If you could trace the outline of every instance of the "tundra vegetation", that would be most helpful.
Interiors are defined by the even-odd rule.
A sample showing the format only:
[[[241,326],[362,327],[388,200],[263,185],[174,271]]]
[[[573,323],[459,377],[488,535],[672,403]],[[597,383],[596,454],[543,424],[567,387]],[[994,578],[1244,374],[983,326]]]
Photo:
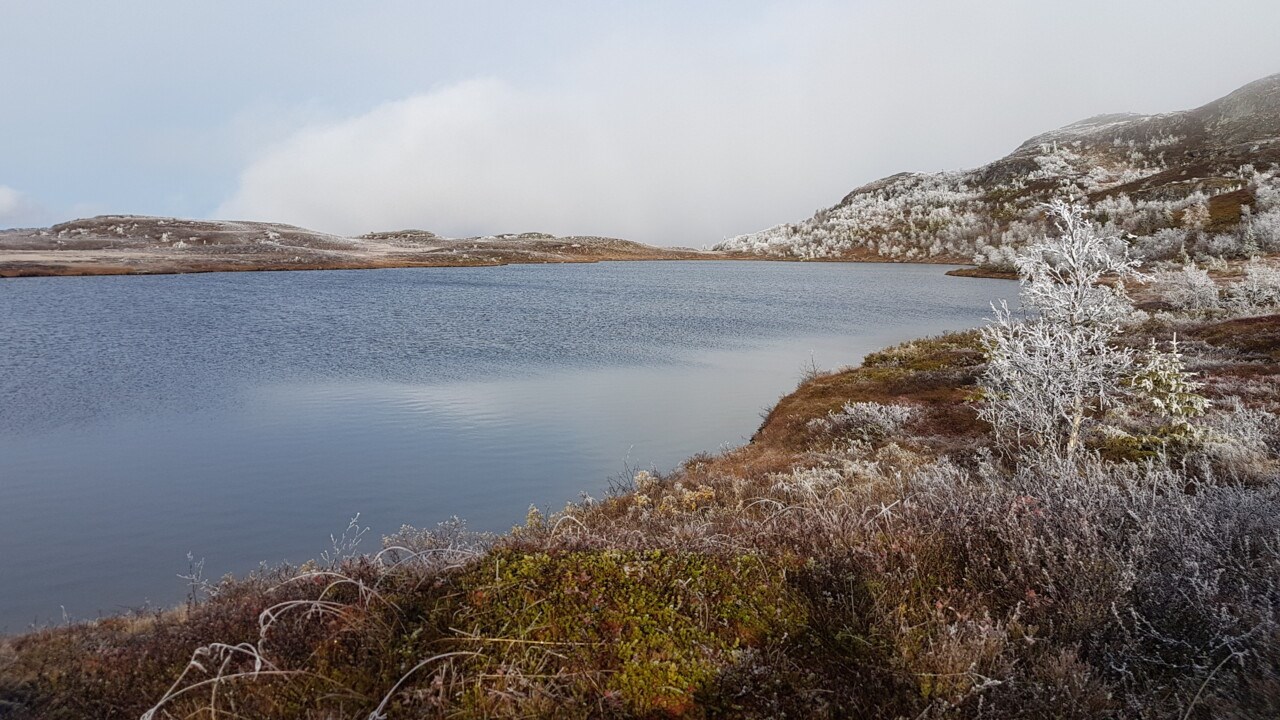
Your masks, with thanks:
[[[184,607],[39,630],[0,642],[0,715],[13,718],[821,717],[1169,718],[1276,717],[1280,712],[1280,282],[1266,257],[1207,284],[1196,268],[1142,282],[1132,245],[1090,219],[1099,211],[1059,204],[1045,214],[1055,228],[1016,258],[1026,315],[999,308],[988,328],[910,342],[867,356],[859,367],[811,375],[772,410],[749,445],[720,454],[694,457],[669,474],[640,472],[601,500],[587,498],[550,515],[532,509],[525,522],[501,537],[472,532],[456,520],[429,531],[405,527],[369,554],[354,524],[319,561],[210,583],[190,572],[191,601]]]

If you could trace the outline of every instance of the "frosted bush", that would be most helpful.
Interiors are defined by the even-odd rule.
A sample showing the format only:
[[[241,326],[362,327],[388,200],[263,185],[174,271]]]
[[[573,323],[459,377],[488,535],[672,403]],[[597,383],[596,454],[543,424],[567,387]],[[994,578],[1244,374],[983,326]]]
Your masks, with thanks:
[[[1190,202],[1183,210],[1182,224],[1184,228],[1193,231],[1202,230],[1208,223],[1211,218],[1206,195],[1196,192],[1189,198]]]
[[[854,402],[845,404],[839,412],[833,411],[825,418],[818,418],[810,423],[812,427],[841,435],[847,435],[863,441],[871,441],[885,438],[897,432],[918,415],[918,410],[912,406],[883,404],[874,402]]]
[[[1269,252],[1280,252],[1280,208],[1259,214],[1251,214],[1242,224],[1241,232],[1244,238],[1260,251]]]
[[[1215,414],[1209,418],[1208,425],[1220,435],[1243,447],[1262,454],[1280,449],[1280,418],[1264,409],[1247,407],[1239,397],[1229,397],[1222,402],[1223,411]]]
[[[1134,242],[1132,250],[1135,255],[1146,260],[1167,260],[1179,257],[1184,252],[1187,238],[1187,232],[1180,228],[1164,228],[1148,236],[1139,238]]]
[[[902,648],[928,647],[929,653],[901,653],[917,672],[939,672],[934,655],[959,655],[983,676],[1013,687],[1030,667],[1013,659],[1021,656],[1003,622],[1046,628],[1056,641],[1087,645],[1089,668],[1078,664],[1068,677],[1106,683],[1104,710],[1078,713],[1082,717],[1181,717],[1198,691],[1210,683],[1212,669],[1240,659],[1229,669],[1248,668],[1259,678],[1268,678],[1268,655],[1277,627],[1280,557],[1273,539],[1280,530],[1280,497],[1273,486],[1256,491],[1236,484],[1187,486],[1192,480],[1178,470],[1152,465],[1103,463],[1087,453],[1071,463],[1048,456],[1009,475],[988,464],[972,475],[945,478],[900,504],[880,532],[893,538],[930,538],[936,545],[917,545],[909,572],[892,563],[875,569],[887,585],[880,611],[901,613],[902,598],[919,578],[938,571],[930,548],[951,563],[962,557],[964,582],[1014,609],[990,615],[997,642],[969,643],[954,623],[881,623],[879,627],[900,632]],[[999,694],[987,694],[991,717],[1023,716],[999,706]],[[1059,693],[1062,685],[1051,672],[1038,678]],[[1113,701],[1144,712],[1117,713]],[[1167,707],[1156,709],[1161,698],[1176,697]],[[985,616],[968,605],[968,617]],[[1237,687],[1224,680],[1214,680],[1226,689]],[[1248,717],[1253,715],[1227,712],[1220,716]],[[978,606],[988,612],[999,603]]]
[[[1177,310],[1199,312],[1215,309],[1220,306],[1219,296],[1217,287],[1206,271],[1188,263],[1181,271],[1159,273],[1154,279],[1154,290],[1159,297]]]
[[[1194,458],[1210,469],[1214,474],[1231,478],[1241,477],[1246,478],[1274,476],[1276,452],[1280,450],[1280,418],[1260,408],[1249,408],[1237,397],[1229,397],[1223,403],[1223,410],[1206,418],[1205,427],[1207,431]]]
[[[456,516],[439,524],[433,529],[420,529],[404,524],[397,532],[383,538],[383,555],[394,564],[412,563],[423,568],[438,569],[461,564],[481,554],[491,547],[496,535],[468,530],[466,522]]]
[[[1243,278],[1229,288],[1228,293],[1232,305],[1238,309],[1246,311],[1280,305],[1280,269],[1262,263],[1255,259],[1245,265]]]
[[[1251,184],[1254,190],[1256,209],[1260,211],[1280,210],[1280,178],[1271,173],[1254,174]]]
[[[1017,253],[1016,248],[1011,245],[996,246],[988,245],[979,248],[973,259],[974,264],[983,267],[1004,271],[1014,271]]]
[[[1274,266],[1266,265],[1255,260],[1244,267],[1244,274],[1243,285],[1257,300],[1256,304],[1280,304],[1280,269]]]
[[[1224,272],[1229,270],[1230,266],[1229,262],[1223,258],[1211,255],[1203,256],[1203,264],[1205,270],[1215,272]]]
[[[821,467],[795,468],[788,473],[776,475],[774,484],[769,490],[786,495],[795,495],[801,497],[812,497],[817,494],[839,486],[846,482],[846,473],[840,469]]]
[[[1077,165],[1082,164],[1082,158],[1076,153],[1067,148],[1054,144],[1041,146],[1041,154],[1032,158],[1039,168],[1026,176],[1030,180],[1054,179],[1074,173]]]
[[[1234,234],[1221,233],[1213,236],[1203,243],[1202,253],[1214,258],[1240,258],[1248,256],[1251,249],[1250,244]]]

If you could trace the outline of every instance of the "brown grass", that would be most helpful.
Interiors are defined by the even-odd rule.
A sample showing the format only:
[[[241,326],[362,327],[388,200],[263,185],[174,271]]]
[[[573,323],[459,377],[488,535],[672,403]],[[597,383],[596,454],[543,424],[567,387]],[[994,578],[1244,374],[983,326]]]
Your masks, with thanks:
[[[1210,217],[1205,229],[1209,232],[1224,232],[1235,229],[1239,224],[1242,216],[1242,207],[1246,205],[1252,206],[1256,201],[1253,191],[1247,188],[1223,193],[1210,197],[1208,203]]]
[[[1245,354],[1245,359],[1267,360],[1271,362],[1280,362],[1280,314],[1235,319],[1201,325],[1189,331],[1189,336],[1223,348],[1227,348]]]

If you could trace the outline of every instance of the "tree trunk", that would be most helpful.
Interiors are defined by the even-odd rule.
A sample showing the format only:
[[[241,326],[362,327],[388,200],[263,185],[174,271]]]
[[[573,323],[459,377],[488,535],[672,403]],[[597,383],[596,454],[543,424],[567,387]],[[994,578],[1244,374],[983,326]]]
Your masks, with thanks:
[[[1079,442],[1080,429],[1083,421],[1084,413],[1084,403],[1077,401],[1074,406],[1070,420],[1070,424],[1066,450],[1066,455],[1067,459],[1072,459]]]

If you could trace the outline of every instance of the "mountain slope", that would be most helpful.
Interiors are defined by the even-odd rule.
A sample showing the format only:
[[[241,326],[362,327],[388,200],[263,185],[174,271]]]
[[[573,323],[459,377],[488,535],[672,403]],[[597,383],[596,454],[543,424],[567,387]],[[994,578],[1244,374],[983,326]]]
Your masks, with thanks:
[[[786,224],[730,239],[716,246],[716,250],[783,257],[968,262],[1007,267],[1017,247],[1047,230],[1039,205],[1054,198],[1069,198],[1092,203],[1096,216],[1111,232],[1128,237],[1135,253],[1149,260],[1169,260],[1186,254],[1213,257],[1239,257],[1262,252],[1280,252],[1280,77],[1280,73],[1254,82],[1197,109],[1156,115],[1117,114],[1096,116],[1029,139],[1004,158],[970,171],[898,174],[857,188],[836,204],[799,223]]]

